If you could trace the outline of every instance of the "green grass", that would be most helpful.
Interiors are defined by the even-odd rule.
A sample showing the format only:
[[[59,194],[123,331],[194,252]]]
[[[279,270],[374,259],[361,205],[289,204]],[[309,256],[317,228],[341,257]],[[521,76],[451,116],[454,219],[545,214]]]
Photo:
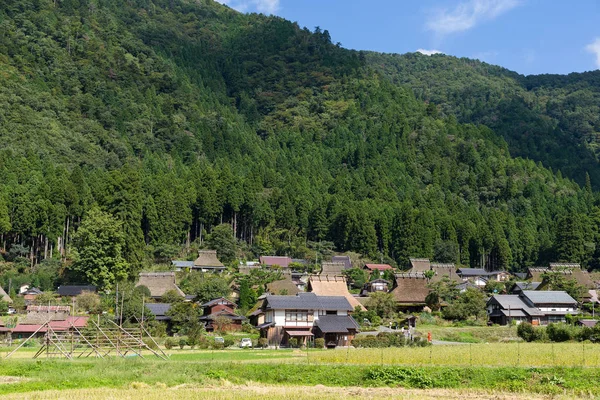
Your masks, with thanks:
[[[46,390],[61,390],[101,388],[128,389],[134,383],[142,386],[174,388],[189,385],[199,386],[229,384],[294,385],[305,386],[324,385],[330,387],[384,387],[388,386],[421,389],[464,389],[552,394],[589,395],[600,396],[600,387],[596,384],[600,377],[600,345],[573,343],[555,344],[524,343],[435,346],[422,348],[311,350],[258,350],[173,351],[169,361],[146,357],[65,360],[59,359],[9,359],[0,361],[0,377],[17,377],[16,382],[0,384],[0,395]]]

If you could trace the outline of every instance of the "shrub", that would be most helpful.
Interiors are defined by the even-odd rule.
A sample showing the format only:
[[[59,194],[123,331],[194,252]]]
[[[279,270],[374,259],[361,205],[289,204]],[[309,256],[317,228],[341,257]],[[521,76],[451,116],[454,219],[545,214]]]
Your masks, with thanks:
[[[298,339],[296,338],[291,338],[290,337],[289,342],[290,347],[294,348],[298,347]]]
[[[180,349],[184,349],[185,345],[187,344],[187,340],[185,338],[181,338],[178,343],[180,348]]]
[[[254,333],[258,330],[248,322],[246,321],[245,320],[242,324],[242,326],[241,331],[245,333]]]
[[[224,340],[224,347],[229,347],[233,346],[235,342],[233,338],[229,337],[226,337]]]
[[[198,342],[198,338],[196,335],[192,335],[188,337],[187,342],[188,346],[193,349],[197,344]]]
[[[316,338],[314,342],[315,348],[324,348],[325,346],[325,339],[323,338]]]
[[[164,343],[164,345],[167,350],[171,350],[176,345],[175,341],[171,338],[167,338]]]
[[[259,338],[258,341],[258,346],[262,348],[266,348],[268,345],[268,339],[266,338]]]
[[[546,332],[549,339],[554,342],[563,342],[568,341],[572,339],[571,331],[567,325],[563,324],[552,324],[547,325]]]
[[[518,336],[524,340],[528,342],[531,342],[536,340],[536,334],[535,329],[532,324],[531,324],[527,322],[523,322],[518,326],[517,331]]]
[[[143,341],[145,345],[149,347],[149,348],[153,350],[157,350],[158,348],[158,346],[155,341],[150,338],[145,338]]]

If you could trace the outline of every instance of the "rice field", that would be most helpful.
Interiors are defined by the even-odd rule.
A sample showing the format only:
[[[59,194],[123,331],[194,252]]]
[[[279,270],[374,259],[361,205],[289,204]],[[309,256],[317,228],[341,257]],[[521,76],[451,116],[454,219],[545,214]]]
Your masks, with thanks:
[[[325,351],[309,352],[310,362],[319,363],[374,365],[407,365],[430,366],[460,366],[465,367],[472,366],[505,367],[517,366],[524,367],[600,367],[600,344],[582,343],[509,343],[463,344],[455,345],[437,345],[426,347],[413,347],[374,349],[338,349]]]

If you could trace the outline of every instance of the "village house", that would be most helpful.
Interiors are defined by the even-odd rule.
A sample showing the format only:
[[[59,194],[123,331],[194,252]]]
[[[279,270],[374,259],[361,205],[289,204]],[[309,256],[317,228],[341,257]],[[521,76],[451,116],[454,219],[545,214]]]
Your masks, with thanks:
[[[342,262],[322,262],[322,267],[320,275],[341,276],[343,275],[343,271],[345,270],[345,264]]]
[[[519,294],[524,290],[537,290],[541,283],[542,282],[530,282],[526,281],[524,282],[515,282],[515,283],[511,290],[512,294]]]
[[[3,301],[10,304],[10,303],[14,302],[13,301],[9,296],[0,285],[0,301]]]
[[[30,305],[34,303],[37,297],[38,296],[43,293],[40,289],[34,287],[32,288],[28,288],[24,291],[19,294],[19,295],[23,297],[24,300],[26,305]]]
[[[457,283],[463,280],[457,275],[455,263],[446,263],[430,262],[430,260],[425,258],[410,258],[411,268],[408,272],[412,274],[424,273],[428,271],[433,271],[433,275],[430,280],[430,282],[436,282],[446,278]]]
[[[401,274],[396,274],[394,286],[390,292],[397,304],[398,308],[404,311],[422,311],[426,304],[426,298],[430,291],[428,287],[428,281],[423,273],[405,273]]]
[[[332,256],[331,261],[332,262],[338,263],[342,263],[344,264],[344,268],[345,270],[353,268],[352,267],[352,265],[351,260],[349,256]]]
[[[367,296],[371,293],[378,292],[383,292],[387,293],[389,290],[389,281],[382,279],[376,279],[365,283],[361,291],[361,296]]]
[[[393,271],[393,267],[387,264],[365,264],[363,268],[365,270],[369,272],[370,274],[377,273],[381,276],[383,276],[384,272],[384,271],[388,270]]]
[[[241,330],[242,324],[246,319],[246,318],[235,313],[236,304],[224,298],[217,298],[201,305],[203,309],[203,315],[199,318],[205,325],[206,332],[212,332],[216,329],[232,331],[237,331]],[[217,326],[220,322],[224,326]]]
[[[548,323],[565,322],[567,313],[573,315],[578,314],[577,301],[563,291],[539,291],[523,290],[519,295],[494,295],[487,301],[487,312],[491,322],[498,324],[505,325],[515,321],[516,323],[529,322],[535,325],[547,325]]]
[[[266,285],[266,293],[270,294],[279,295],[294,295],[301,292],[297,285],[294,281],[291,274],[287,273],[289,274],[284,274],[282,279],[271,282]]]
[[[286,256],[261,256],[259,259],[261,264],[267,267],[273,268],[274,267],[279,267],[283,269],[287,269],[292,262],[293,262],[291,258]]]
[[[218,260],[216,250],[198,250],[198,257],[193,261],[189,261],[175,260],[171,262],[177,272],[187,270],[192,271],[221,273],[227,268]]]
[[[479,268],[461,268],[457,270],[458,276],[464,281],[470,281],[480,288],[486,285],[488,281],[493,281],[502,282],[510,280],[510,273],[503,271],[487,271],[483,269]]]
[[[0,327],[0,332],[9,333],[13,339],[18,339],[27,338],[34,334],[37,337],[42,337],[50,329],[56,332],[61,331],[67,331],[84,328],[88,320],[88,316],[83,316],[79,317],[70,315],[70,306],[28,306],[26,310],[28,315],[14,327]]]
[[[366,311],[366,309],[360,301],[349,292],[346,278],[342,276],[329,276],[313,275],[309,277],[308,286],[308,290],[320,296],[342,296],[346,298],[353,310],[358,306],[362,311]]]
[[[149,289],[151,297],[154,299],[160,299],[166,292],[176,292],[180,297],[185,297],[184,293],[176,284],[176,277],[174,272],[145,272],[140,273],[138,282],[136,286],[143,286]]]
[[[300,293],[295,296],[282,296],[266,295],[261,308],[264,313],[264,323],[258,326],[261,331],[261,337],[266,337],[271,345],[280,346],[287,346],[292,338],[297,339],[300,344],[305,344],[314,338],[323,338],[328,347],[343,346],[349,346],[360,327],[348,313],[354,310],[347,299],[342,296],[319,296],[314,293]]]

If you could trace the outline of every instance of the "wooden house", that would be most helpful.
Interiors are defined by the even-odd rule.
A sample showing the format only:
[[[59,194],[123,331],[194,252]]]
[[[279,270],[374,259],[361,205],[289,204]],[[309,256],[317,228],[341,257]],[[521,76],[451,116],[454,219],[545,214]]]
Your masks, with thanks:
[[[342,296],[319,296],[314,293],[300,293],[295,296],[279,296],[267,295],[263,301],[262,308],[265,318],[264,323],[258,326],[261,331],[261,336],[267,338],[270,344],[277,346],[287,346],[291,338],[295,338],[301,343],[305,344],[313,338],[324,337],[327,347],[344,346],[349,345],[360,328],[349,314],[353,309],[347,299]]]
[[[201,305],[203,309],[203,314],[199,319],[204,322],[206,331],[211,332],[215,330],[238,331],[242,329],[242,324],[246,319],[246,318],[235,313],[236,304],[224,298],[217,298]],[[226,326],[216,326],[221,321],[227,321]]]
[[[487,312],[491,322],[503,325],[516,321],[516,323],[529,322],[535,325],[547,325],[548,323],[565,322],[568,314],[574,315],[579,313],[577,308],[578,304],[576,300],[563,291],[537,291],[523,290],[519,295],[495,295],[490,298],[487,303]]]
[[[320,275],[340,276],[342,275],[344,270],[345,270],[345,264],[341,262],[322,262],[322,267]]]
[[[430,291],[428,287],[428,279],[421,273],[405,273],[403,274],[396,274],[394,286],[390,292],[393,296],[399,308],[403,310],[412,311],[421,311],[426,304],[426,298]]]

